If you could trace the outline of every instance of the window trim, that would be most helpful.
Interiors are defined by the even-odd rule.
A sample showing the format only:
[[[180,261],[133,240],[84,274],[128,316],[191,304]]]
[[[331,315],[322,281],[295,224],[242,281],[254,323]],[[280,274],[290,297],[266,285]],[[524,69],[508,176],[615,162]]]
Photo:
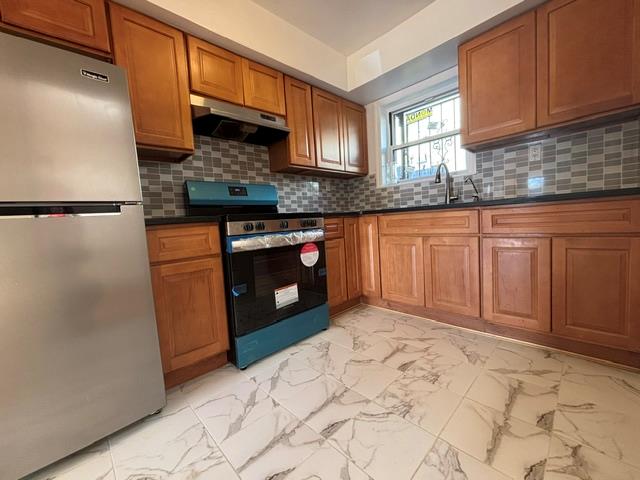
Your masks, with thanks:
[[[395,182],[386,182],[384,168],[384,164],[388,164],[392,152],[390,115],[393,113],[459,90],[458,83],[458,68],[456,66],[437,74],[425,80],[379,100],[367,106],[368,114],[374,128],[369,142],[371,154],[370,159],[370,172],[376,172],[376,188],[388,188],[399,185],[421,183],[434,180],[434,175],[402,180]],[[476,158],[474,153],[466,151],[467,170],[463,171],[452,172],[453,178],[476,174]],[[417,143],[425,142],[422,140]]]

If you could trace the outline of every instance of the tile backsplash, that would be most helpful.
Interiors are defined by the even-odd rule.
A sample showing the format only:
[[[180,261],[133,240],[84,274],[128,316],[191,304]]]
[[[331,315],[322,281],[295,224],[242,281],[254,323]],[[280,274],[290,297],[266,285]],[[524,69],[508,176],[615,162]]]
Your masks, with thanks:
[[[184,197],[184,180],[232,181],[247,183],[271,183],[277,187],[279,195],[279,209],[283,212],[308,211],[343,211],[349,209],[349,185],[347,180],[287,174],[270,173],[267,147],[218,139],[202,136],[195,136],[195,154],[183,162],[176,164],[143,161],[139,163],[145,216],[154,217],[180,216],[185,214]]]
[[[441,203],[444,198],[444,185],[434,185],[431,179],[378,188],[375,175],[349,180],[286,174],[270,173],[267,147],[196,136],[196,153],[189,159],[179,164],[140,162],[140,169],[145,215],[151,217],[184,215],[184,181],[190,179],[202,180],[271,183],[278,187],[280,211],[318,211],[331,212],[416,206]],[[472,177],[484,200],[538,195],[640,187],[640,120],[634,120],[503,148],[481,152],[476,155],[476,174]],[[463,185],[463,178],[456,178],[455,189],[461,191],[462,200],[472,200],[473,191],[471,185]],[[537,158],[530,158],[530,145],[538,145],[542,154]]]

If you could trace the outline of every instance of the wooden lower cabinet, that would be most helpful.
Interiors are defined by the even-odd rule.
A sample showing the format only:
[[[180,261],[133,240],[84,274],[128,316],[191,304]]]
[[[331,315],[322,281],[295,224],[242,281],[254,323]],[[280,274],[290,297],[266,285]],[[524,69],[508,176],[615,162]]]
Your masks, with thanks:
[[[162,363],[167,389],[226,363],[226,353],[229,349],[229,340],[223,270],[217,225],[172,225],[147,228],[147,237],[151,267],[151,274]]]
[[[490,322],[541,331],[549,332],[551,323],[551,238],[483,238],[483,317]]]
[[[229,344],[222,264],[220,257],[192,260],[152,266],[152,278],[164,373],[186,367],[229,349]]]
[[[362,295],[377,298],[381,297],[380,274],[380,258],[378,234],[378,216],[363,216],[359,218],[359,242],[361,269]]]
[[[425,306],[424,281],[423,246],[423,239],[419,237],[395,236],[381,236],[380,241],[380,265],[382,298],[386,300],[410,305]]]
[[[425,305],[430,308],[472,316],[480,317],[480,274],[479,237],[429,237],[424,239]]]
[[[345,241],[343,237],[338,239],[328,240],[325,241],[325,251],[327,275],[327,284],[328,302],[330,307],[336,307],[348,301],[348,292],[347,279]]]
[[[359,238],[358,217],[349,217],[344,219],[344,234],[345,248],[347,283],[348,299],[352,300],[362,296],[361,268],[359,248]]]
[[[579,238],[553,238],[553,333],[593,343],[634,350],[640,350],[640,238],[583,237]]]

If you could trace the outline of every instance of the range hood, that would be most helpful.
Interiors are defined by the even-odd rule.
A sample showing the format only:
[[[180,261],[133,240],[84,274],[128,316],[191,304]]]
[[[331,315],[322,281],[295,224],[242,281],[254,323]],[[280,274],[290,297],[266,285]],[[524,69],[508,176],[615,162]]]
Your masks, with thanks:
[[[225,102],[211,99],[192,94],[190,98],[193,124],[195,134],[262,145],[270,145],[286,137],[290,131],[283,117],[278,116]]]

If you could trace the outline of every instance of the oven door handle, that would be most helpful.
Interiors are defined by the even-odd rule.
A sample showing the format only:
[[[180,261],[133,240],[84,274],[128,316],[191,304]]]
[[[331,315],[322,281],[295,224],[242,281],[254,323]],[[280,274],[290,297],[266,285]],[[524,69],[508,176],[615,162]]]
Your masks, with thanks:
[[[296,245],[311,242],[324,241],[324,230],[320,229],[314,229],[310,230],[305,230],[279,233],[249,236],[227,237],[227,253],[231,254],[241,252],[260,250]]]

